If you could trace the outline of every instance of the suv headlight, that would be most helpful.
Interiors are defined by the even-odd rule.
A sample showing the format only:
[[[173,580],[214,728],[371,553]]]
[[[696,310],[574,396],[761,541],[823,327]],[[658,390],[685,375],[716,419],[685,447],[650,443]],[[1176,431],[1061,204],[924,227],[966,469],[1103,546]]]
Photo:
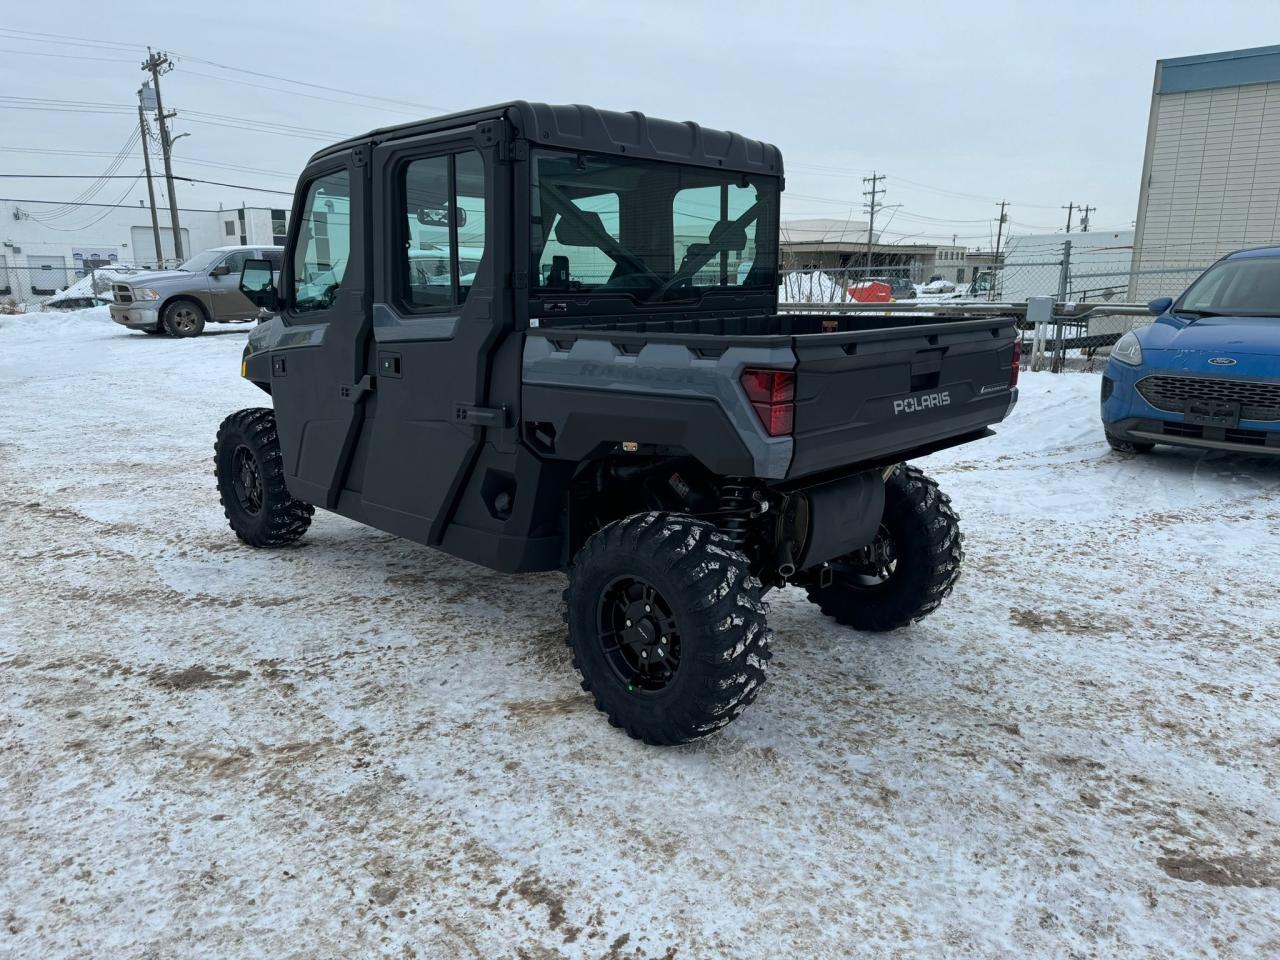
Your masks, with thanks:
[[[1128,365],[1137,366],[1142,363],[1142,348],[1139,340],[1134,332],[1128,332],[1121,337],[1113,347],[1111,353],[1112,358]]]
[[[161,297],[157,290],[150,288],[136,288],[132,291],[135,300],[156,300]]]

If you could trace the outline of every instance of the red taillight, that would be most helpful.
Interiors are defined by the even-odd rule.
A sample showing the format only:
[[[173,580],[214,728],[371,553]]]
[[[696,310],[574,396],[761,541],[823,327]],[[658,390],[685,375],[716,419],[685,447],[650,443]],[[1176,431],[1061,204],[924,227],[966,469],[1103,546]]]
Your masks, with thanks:
[[[1022,344],[1019,336],[1013,342],[1013,350],[1009,382],[1010,388],[1016,387],[1018,383],[1022,350]]]
[[[795,374],[791,371],[764,369],[745,369],[742,374],[740,380],[750,402],[767,433],[771,436],[783,436],[792,433],[794,423]]]

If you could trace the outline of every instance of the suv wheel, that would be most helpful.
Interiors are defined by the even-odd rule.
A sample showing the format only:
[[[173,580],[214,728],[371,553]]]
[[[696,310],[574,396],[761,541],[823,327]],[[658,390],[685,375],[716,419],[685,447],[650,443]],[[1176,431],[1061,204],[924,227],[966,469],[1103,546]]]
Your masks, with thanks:
[[[963,558],[962,541],[957,516],[937,484],[916,467],[902,466],[886,481],[884,515],[874,543],[831,562],[833,578],[829,586],[809,586],[807,598],[837,622],[861,631],[882,632],[905,626],[933,612],[951,591],[959,575]]]
[[[230,526],[242,541],[254,547],[278,547],[297,541],[308,530],[314,511],[312,506],[292,498],[286,489],[273,409],[250,408],[229,415],[220,426],[215,445],[215,473],[221,503]]]
[[[206,322],[203,308],[195,301],[183,299],[174,301],[166,306],[162,314],[162,326],[171,336],[181,338],[198,336],[203,330]]]
[[[574,559],[565,596],[573,663],[597,708],[630,736],[655,746],[689,742],[724,727],[753,701],[765,679],[771,635],[766,624],[761,582],[749,574],[748,560],[714,525],[682,515],[646,512],[610,524],[592,536]]]

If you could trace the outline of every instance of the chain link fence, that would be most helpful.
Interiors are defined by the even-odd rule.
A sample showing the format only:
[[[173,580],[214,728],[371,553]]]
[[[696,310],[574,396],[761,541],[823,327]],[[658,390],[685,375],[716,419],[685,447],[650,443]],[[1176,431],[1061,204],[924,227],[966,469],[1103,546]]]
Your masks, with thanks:
[[[144,270],[158,269],[150,264],[136,266],[115,263],[101,266],[72,266],[54,263],[16,265],[0,261],[0,312],[12,313],[51,309],[75,309],[107,303],[111,298],[110,285],[114,279],[130,277]],[[177,265],[178,261],[162,264],[161,270]],[[41,259],[54,261],[63,259],[50,257]]]

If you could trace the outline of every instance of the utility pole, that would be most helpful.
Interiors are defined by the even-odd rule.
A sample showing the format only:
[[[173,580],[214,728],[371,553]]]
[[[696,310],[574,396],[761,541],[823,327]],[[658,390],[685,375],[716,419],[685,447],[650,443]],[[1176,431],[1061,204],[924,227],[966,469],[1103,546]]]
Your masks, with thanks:
[[[1079,208],[1082,214],[1080,226],[1080,232],[1084,233],[1089,231],[1090,214],[1096,210],[1096,207],[1086,205]]]
[[[876,213],[880,206],[877,200],[879,191],[878,183],[885,179],[885,175],[877,175],[874,170],[871,176],[862,178],[864,183],[870,183],[870,190],[863,190],[864,196],[870,197],[867,209],[869,213],[869,219],[866,252],[866,275],[865,279],[870,277],[872,265],[872,249],[874,224]]]
[[[172,68],[172,62],[163,52],[154,54],[148,46],[149,57],[142,65],[142,69],[151,73],[153,81],[157,115],[169,202],[175,254],[179,261],[185,259],[182,242],[177,203],[175,194],[171,160],[171,142],[168,129],[167,120],[177,114],[164,112],[159,79],[161,75]]]
[[[146,178],[150,213],[154,240],[157,269],[163,269],[163,253],[154,190],[148,145],[149,132],[145,119],[144,108],[148,106],[148,101],[154,99],[148,96],[151,92],[150,84],[144,83],[138,92],[139,100],[138,112],[140,133]]]
[[[1067,215],[1066,232],[1071,233],[1072,217],[1073,211],[1078,208],[1074,203],[1070,203],[1066,206],[1061,208],[1067,210]]]
[[[1000,256],[1003,228],[1008,219],[1006,212],[1008,202],[1003,200],[1000,204],[1000,214],[998,220],[998,228],[992,267],[992,281],[988,299],[994,301],[996,292],[996,281],[1000,274]]]

